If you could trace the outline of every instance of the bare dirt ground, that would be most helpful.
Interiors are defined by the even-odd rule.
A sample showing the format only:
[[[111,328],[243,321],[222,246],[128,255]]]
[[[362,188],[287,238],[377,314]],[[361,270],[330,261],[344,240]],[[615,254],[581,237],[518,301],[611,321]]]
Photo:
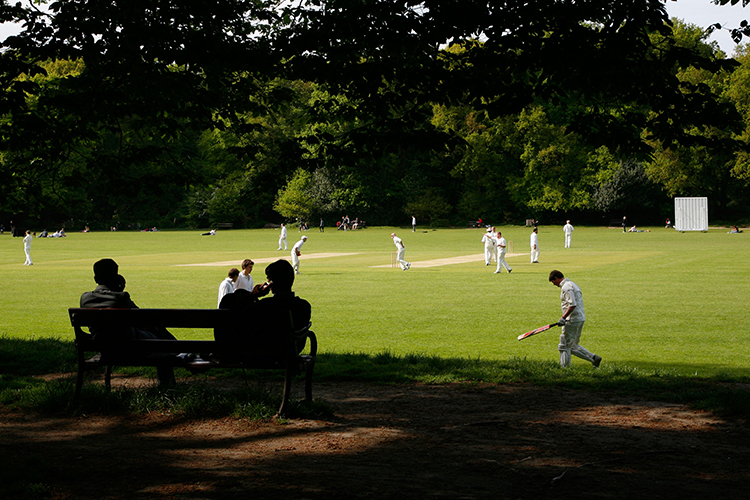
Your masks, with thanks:
[[[257,422],[235,419],[182,419],[166,416],[57,418],[28,415],[0,409],[0,450],[6,459],[32,462],[38,458],[46,469],[46,481],[57,499],[267,499],[410,498],[443,499],[720,498],[745,497],[750,478],[750,434],[745,422],[727,422],[712,414],[668,403],[576,390],[557,391],[524,385],[418,385],[369,386],[358,383],[323,383],[314,385],[315,396],[331,403],[336,415],[326,420],[301,420]]]

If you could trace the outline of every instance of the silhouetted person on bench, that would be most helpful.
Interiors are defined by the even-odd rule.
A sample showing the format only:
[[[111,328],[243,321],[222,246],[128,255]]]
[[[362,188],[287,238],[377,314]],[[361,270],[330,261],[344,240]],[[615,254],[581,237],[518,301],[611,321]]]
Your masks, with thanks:
[[[102,259],[94,263],[94,279],[98,286],[94,291],[83,293],[80,299],[80,308],[123,308],[134,309],[139,307],[131,299],[129,293],[124,291],[126,281],[118,272],[119,267],[113,259]],[[102,335],[118,340],[147,339],[165,339],[176,340],[172,334],[164,328],[109,327],[105,329],[92,327],[90,331],[95,337]],[[175,384],[174,372],[171,366],[157,366],[157,378],[160,386],[170,386]],[[154,354],[150,357],[173,357],[175,354]]]
[[[239,289],[223,298],[220,304],[219,309],[228,309],[242,312],[242,317],[247,319],[247,324],[252,323],[254,328],[240,324],[236,328],[215,330],[215,337],[217,341],[238,342],[253,342],[257,341],[251,332],[288,332],[290,317],[290,311],[294,331],[300,330],[308,326],[311,318],[311,307],[309,302],[296,296],[292,290],[295,275],[293,267],[288,261],[281,259],[268,265],[265,270],[267,282],[255,286],[251,292]],[[297,354],[305,348],[305,338],[297,342]],[[260,298],[268,295],[269,291],[273,293],[272,297]]]

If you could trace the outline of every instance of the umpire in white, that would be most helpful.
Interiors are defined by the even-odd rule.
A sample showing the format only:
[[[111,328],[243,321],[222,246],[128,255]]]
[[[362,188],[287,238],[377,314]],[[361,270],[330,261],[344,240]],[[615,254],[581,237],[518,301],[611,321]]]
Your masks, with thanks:
[[[562,316],[557,324],[563,328],[558,347],[560,355],[560,365],[565,368],[570,366],[571,354],[590,362],[593,366],[598,368],[602,360],[600,356],[591,353],[579,344],[581,334],[585,321],[585,314],[581,290],[579,286],[567,278],[559,270],[552,270],[549,276],[549,282],[561,288],[561,302]]]

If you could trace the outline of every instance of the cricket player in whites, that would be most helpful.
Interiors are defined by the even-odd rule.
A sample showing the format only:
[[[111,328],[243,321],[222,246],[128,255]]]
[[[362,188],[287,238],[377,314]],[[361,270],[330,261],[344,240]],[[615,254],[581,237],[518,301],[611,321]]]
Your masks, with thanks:
[[[496,247],[496,243],[491,229],[488,227],[481,240],[484,245],[484,249],[485,265],[488,266],[491,264],[492,259],[495,255]]]
[[[287,250],[287,230],[286,226],[283,222],[280,226],[280,233],[278,249],[279,251],[282,250],[282,245],[284,246],[283,250]]]
[[[564,248],[570,248],[571,245],[572,233],[574,230],[573,226],[571,225],[570,220],[567,220],[565,226],[564,224],[563,230],[565,237],[564,244]]]
[[[301,248],[304,243],[308,238],[304,234],[299,241],[294,245],[291,251],[292,264],[295,272],[295,274],[300,274],[299,270],[300,260],[299,258],[301,254]]]
[[[507,242],[500,231],[497,231],[496,237],[497,265],[496,269],[494,273],[501,273],[501,269],[504,267],[508,273],[512,273],[512,268],[508,265],[505,259],[507,248]]]
[[[581,289],[573,282],[567,278],[558,270],[553,270],[549,276],[549,282],[561,288],[561,303],[562,315],[558,323],[562,330],[558,347],[560,355],[560,363],[563,368],[569,367],[573,355],[590,362],[597,369],[603,359],[599,356],[591,353],[579,344],[582,330],[585,320],[585,314]]]
[[[397,260],[403,271],[407,271],[410,267],[410,263],[404,260],[405,252],[405,247],[401,239],[397,237],[395,233],[391,233],[391,237],[397,249]]]
[[[530,253],[531,263],[539,263],[538,259],[539,257],[538,229],[535,226],[530,236]]]

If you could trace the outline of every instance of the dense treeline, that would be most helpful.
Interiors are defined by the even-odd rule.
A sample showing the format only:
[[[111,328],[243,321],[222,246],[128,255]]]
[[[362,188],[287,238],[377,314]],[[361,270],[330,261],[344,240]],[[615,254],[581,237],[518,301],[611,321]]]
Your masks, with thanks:
[[[744,44],[729,60],[700,28],[668,20],[662,3],[651,0],[589,2],[539,0],[529,2],[380,0],[277,2],[273,0],[164,0],[68,0],[50,4],[47,11],[3,3],[0,20],[24,22],[23,32],[5,41],[0,56],[0,216],[30,225],[81,227],[204,227],[227,221],[244,228],[299,218],[332,223],[346,213],[372,224],[404,224],[412,214],[427,224],[460,224],[479,217],[497,223],[517,223],[531,217],[550,222],[572,217],[581,222],[602,223],[624,216],[638,224],[656,223],[672,213],[673,196],[709,196],[712,220],[750,217],[747,192],[750,175],[750,54]]]

